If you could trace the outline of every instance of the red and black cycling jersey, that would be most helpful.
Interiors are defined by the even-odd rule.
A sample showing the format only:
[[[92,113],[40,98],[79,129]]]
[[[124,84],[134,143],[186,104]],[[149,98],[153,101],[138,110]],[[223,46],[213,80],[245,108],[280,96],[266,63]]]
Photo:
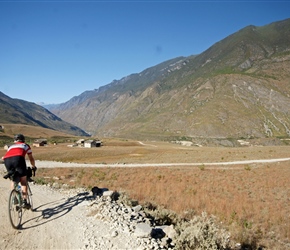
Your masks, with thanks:
[[[21,142],[16,142],[16,143],[10,146],[7,151],[3,159],[12,157],[17,156],[21,156],[25,158],[26,153],[27,154],[31,154],[32,152],[32,151],[29,145],[25,143]]]

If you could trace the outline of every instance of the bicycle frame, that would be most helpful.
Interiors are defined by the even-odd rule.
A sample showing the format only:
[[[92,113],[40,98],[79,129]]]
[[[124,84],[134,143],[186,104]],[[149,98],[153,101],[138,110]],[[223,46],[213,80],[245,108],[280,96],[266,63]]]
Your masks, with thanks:
[[[32,194],[32,193],[28,180],[26,184],[27,190],[27,203],[31,205],[30,206],[31,211],[33,211]],[[23,195],[21,187],[21,185],[19,185],[20,181],[19,183],[16,179],[16,181],[13,181],[14,185],[14,191],[15,189],[18,193],[19,192],[21,200],[21,204],[22,206],[23,199]]]

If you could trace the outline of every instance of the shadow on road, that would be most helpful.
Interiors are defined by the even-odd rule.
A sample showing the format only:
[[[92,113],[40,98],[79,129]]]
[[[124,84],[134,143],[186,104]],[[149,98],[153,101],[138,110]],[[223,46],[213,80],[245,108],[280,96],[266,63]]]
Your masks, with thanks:
[[[21,230],[25,230],[31,228],[40,226],[47,223],[52,222],[52,221],[60,218],[70,212],[73,208],[77,206],[81,203],[87,200],[91,200],[94,196],[89,196],[89,192],[82,192],[84,193],[80,193],[73,197],[71,197],[67,199],[63,199],[50,202],[42,205],[34,209],[34,213],[41,213],[41,214],[37,216],[23,222],[21,228]],[[28,224],[29,224],[34,221],[38,223],[34,225],[24,226]],[[25,216],[24,219],[25,220]]]

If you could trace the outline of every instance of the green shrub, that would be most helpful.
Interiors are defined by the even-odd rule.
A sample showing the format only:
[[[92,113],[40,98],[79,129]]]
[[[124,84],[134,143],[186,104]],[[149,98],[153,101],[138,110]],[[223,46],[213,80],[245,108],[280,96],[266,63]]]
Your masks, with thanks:
[[[126,192],[120,191],[122,192],[119,192],[118,202],[122,203],[128,206],[132,206],[132,207],[137,205],[139,204],[138,201],[134,200],[132,200]]]
[[[151,203],[148,203],[144,205],[144,210],[147,215],[152,218],[157,225],[169,225],[173,224],[173,225],[177,224],[179,219],[177,214],[176,213],[172,211],[156,205],[156,206]]]
[[[191,250],[196,249],[200,250],[217,249],[230,249],[230,237],[229,233],[224,230],[219,228],[218,224],[214,216],[208,216],[205,212],[200,216],[195,216],[192,220],[188,221],[182,222],[176,227],[177,232],[176,245],[175,244],[176,249],[185,250]]]
[[[48,184],[48,180],[47,182],[44,178],[34,178],[34,182],[37,184],[42,185],[47,185]]]
[[[204,171],[205,169],[205,165],[200,165],[199,168],[200,170]]]

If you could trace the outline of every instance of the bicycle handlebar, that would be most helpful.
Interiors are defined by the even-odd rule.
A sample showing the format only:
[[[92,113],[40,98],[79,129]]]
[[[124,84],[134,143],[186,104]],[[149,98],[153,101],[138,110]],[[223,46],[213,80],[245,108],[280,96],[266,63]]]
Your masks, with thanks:
[[[15,173],[15,171],[10,171],[5,175],[2,177],[5,179],[9,179],[7,178],[12,179]],[[34,177],[37,169],[36,165],[33,169],[32,167],[33,175]]]
[[[37,169],[36,165],[33,169],[32,167],[33,175],[34,177]]]

